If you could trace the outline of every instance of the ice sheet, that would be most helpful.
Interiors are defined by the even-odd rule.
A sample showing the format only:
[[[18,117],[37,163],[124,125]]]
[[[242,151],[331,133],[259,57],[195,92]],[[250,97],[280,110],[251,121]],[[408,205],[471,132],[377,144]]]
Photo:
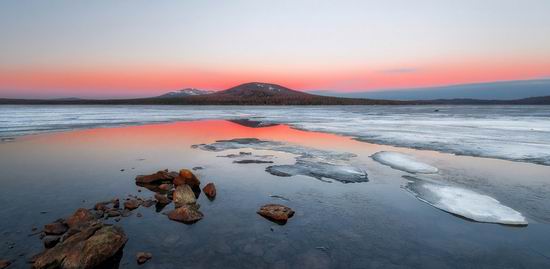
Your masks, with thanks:
[[[420,162],[413,157],[402,153],[396,152],[391,152],[384,151],[375,153],[372,157],[375,161],[389,166],[396,169],[412,173],[419,173],[430,174],[439,172],[437,168],[425,163]]]

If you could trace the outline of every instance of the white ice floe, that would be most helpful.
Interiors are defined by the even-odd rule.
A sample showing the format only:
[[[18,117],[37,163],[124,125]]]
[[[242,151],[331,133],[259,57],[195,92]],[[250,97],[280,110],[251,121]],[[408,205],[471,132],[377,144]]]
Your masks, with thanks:
[[[442,210],[477,222],[494,223],[509,225],[527,225],[528,223],[524,216],[519,212],[509,207],[502,204],[497,200],[492,197],[459,187],[444,185],[418,179],[413,179],[408,183],[406,188],[410,191],[420,200]]]
[[[375,153],[371,158],[378,162],[396,169],[412,173],[419,173],[430,174],[439,172],[437,168],[414,159],[414,157],[402,153],[396,152],[392,152],[383,151]]]

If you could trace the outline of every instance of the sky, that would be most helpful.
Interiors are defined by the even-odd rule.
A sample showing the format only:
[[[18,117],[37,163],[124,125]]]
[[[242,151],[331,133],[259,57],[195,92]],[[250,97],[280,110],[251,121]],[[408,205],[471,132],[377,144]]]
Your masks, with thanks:
[[[47,98],[68,97],[107,98],[152,96],[187,87],[217,90],[252,81],[276,83],[299,90],[328,90],[345,92],[435,86],[466,83],[546,78],[550,75],[550,0],[437,0],[339,1],[305,0],[165,1],[136,0],[102,1],[59,0],[55,1],[3,0],[0,5],[0,97],[19,98]]]

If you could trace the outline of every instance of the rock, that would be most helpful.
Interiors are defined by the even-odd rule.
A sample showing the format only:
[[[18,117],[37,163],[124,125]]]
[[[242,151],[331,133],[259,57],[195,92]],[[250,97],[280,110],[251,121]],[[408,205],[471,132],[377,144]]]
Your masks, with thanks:
[[[119,211],[115,210],[110,210],[108,211],[107,212],[107,216],[110,217],[117,217],[121,215],[121,213]]]
[[[106,203],[102,202],[100,203],[98,203],[94,205],[94,210],[99,211],[106,211],[108,210],[108,206],[107,208]]]
[[[80,226],[86,225],[90,222],[94,220],[95,220],[95,216],[88,210],[83,208],[79,208],[73,215],[68,218],[66,222],[69,228],[77,228]]]
[[[142,217],[142,214],[141,213],[137,213],[136,217],[137,216],[138,217]]]
[[[138,208],[140,205],[141,204],[139,200],[133,199],[132,199],[124,202],[124,208],[129,210],[133,210]]]
[[[203,218],[203,214],[199,211],[198,210],[198,206],[194,205],[184,205],[168,213],[168,215],[169,219],[187,224],[191,224],[196,222]]]
[[[146,200],[142,202],[142,206],[148,208],[154,205],[155,205],[155,201],[153,200],[147,199],[149,200]]]
[[[68,229],[68,226],[60,221],[56,221],[56,222],[48,224],[45,225],[43,231],[46,235],[61,235],[65,233]]]
[[[47,235],[49,236],[45,236],[42,240],[45,248],[50,248],[54,247],[57,243],[59,243],[61,237],[60,236],[52,235]]]
[[[214,183],[208,183],[203,189],[203,191],[208,198],[210,199],[214,199],[216,195],[216,189]]]
[[[162,184],[158,186],[159,189],[163,191],[170,191],[168,190],[172,189],[172,184]]]
[[[6,268],[11,265],[11,262],[7,260],[1,260],[0,258],[0,269],[2,269]]]
[[[275,204],[268,204],[263,206],[256,212],[262,216],[279,224],[285,224],[289,218],[293,216],[295,212],[290,208],[283,205]]]
[[[193,188],[197,188],[201,185],[199,180],[190,170],[186,169],[181,169],[178,176],[173,180],[174,185],[178,186],[186,184]]]
[[[113,204],[113,208],[119,209],[118,208],[120,207],[120,203],[118,198],[116,198],[112,200],[111,203]]]
[[[138,252],[136,255],[136,257],[137,263],[141,265],[142,264],[146,262],[152,258],[152,254],[148,252]]]
[[[155,194],[155,198],[158,204],[163,204],[165,205],[170,203],[171,201],[172,200],[168,199],[166,195],[159,194]]]
[[[171,181],[174,179],[174,175],[166,170],[162,170],[164,171],[159,171],[153,174],[149,175],[140,175],[135,178],[136,183],[142,183],[146,184],[156,182]]]
[[[194,193],[190,186],[188,185],[179,185],[181,186],[177,186],[173,194],[173,200],[177,207],[178,206],[179,206],[187,204],[192,204],[196,202],[196,198]]]
[[[69,269],[77,268],[85,269],[96,268],[117,254],[123,247],[128,240],[124,232],[120,227],[112,226],[104,226],[99,223],[95,223],[84,230],[68,238],[64,241],[36,256],[32,267],[38,269],[54,268]]]

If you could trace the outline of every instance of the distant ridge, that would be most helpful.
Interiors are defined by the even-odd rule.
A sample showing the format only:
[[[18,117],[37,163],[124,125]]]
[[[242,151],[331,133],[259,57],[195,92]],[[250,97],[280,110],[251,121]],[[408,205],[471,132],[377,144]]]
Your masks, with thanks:
[[[420,88],[400,89],[393,89],[373,91],[351,92],[345,93],[333,91],[310,91],[310,93],[328,96],[356,98],[391,99],[392,100],[423,100],[446,99],[470,99],[493,100],[514,100],[533,97],[546,96],[550,96],[550,79],[538,79],[534,80],[526,80],[504,81],[481,83],[461,84],[444,86]]]
[[[89,100],[91,99],[52,99],[48,100],[28,99],[0,99],[0,104],[78,104],[82,105],[91,104],[139,105],[143,104],[148,105],[428,105],[432,104],[441,105],[503,105],[507,104],[520,105],[550,105],[550,96],[535,97],[511,100],[449,99],[421,100],[403,101],[357,98],[348,98],[316,95],[309,93],[293,90],[277,84],[258,82],[249,82],[222,91],[209,93],[195,89],[186,89],[156,97],[131,99]]]

